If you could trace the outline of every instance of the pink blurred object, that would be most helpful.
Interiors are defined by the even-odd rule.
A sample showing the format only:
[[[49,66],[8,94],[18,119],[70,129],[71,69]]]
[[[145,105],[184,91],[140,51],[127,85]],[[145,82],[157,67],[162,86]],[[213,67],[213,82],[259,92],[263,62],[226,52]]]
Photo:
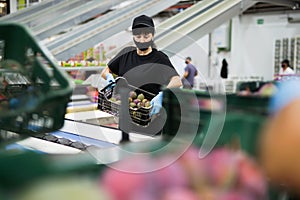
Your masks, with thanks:
[[[172,154],[168,153],[160,155],[155,155],[156,157],[149,155],[142,158],[137,158],[125,159],[117,163],[118,168],[129,170],[131,171],[145,169],[145,173],[137,174],[118,171],[110,168],[106,170],[100,180],[102,187],[112,194],[112,200],[150,200],[154,199],[167,200],[199,200],[203,199],[224,200],[265,200],[267,188],[265,179],[259,168],[254,161],[248,158],[243,153],[229,150],[225,148],[214,149],[207,157],[199,160],[199,150],[194,147],[190,147],[181,157],[176,160]]]
[[[236,170],[237,172],[237,162],[238,162],[236,154],[226,149],[222,148],[220,149],[216,149],[209,154],[205,159],[205,161],[207,168],[207,174],[208,172],[210,182],[216,187],[226,189],[233,187],[236,181],[237,177]]]
[[[164,200],[202,200],[195,192],[189,189],[185,188],[172,188],[172,189],[165,191],[161,199]]]
[[[135,174],[117,171],[118,170],[110,169],[112,170],[107,170],[103,177],[102,178],[102,184],[105,190],[107,190],[110,195],[111,193],[112,200],[119,200],[121,199],[126,200],[130,200],[133,190],[142,190],[144,185],[145,180],[145,176],[142,174]]]
[[[158,158],[158,160],[154,161],[152,161],[156,163],[157,168],[160,168],[165,165],[168,164],[167,166],[157,170],[157,171],[151,173],[150,176],[154,179],[156,184],[158,188],[164,188],[164,189],[176,187],[187,187],[189,182],[187,175],[186,177],[186,172],[182,166],[179,162],[175,162],[171,164],[168,163],[172,163],[167,161],[171,160],[167,157],[161,157],[163,158]]]
[[[218,199],[219,200],[259,200],[255,198],[253,198],[253,197],[238,191],[230,191],[232,192],[225,193],[219,196]],[[264,199],[259,199],[262,200]]]
[[[122,161],[113,166],[115,168],[108,168],[103,175],[100,180],[101,187],[108,191],[111,196],[112,200],[132,200],[133,191],[143,191],[146,185],[145,184],[147,180],[147,173],[135,173],[135,171],[147,171],[149,162],[149,158],[145,158],[139,159],[130,158]]]
[[[188,177],[189,181],[192,185],[196,185],[200,187],[203,185],[207,184],[208,178],[207,170],[205,164],[205,160],[201,159],[199,159],[199,149],[198,149],[194,147],[190,147],[180,158],[179,161],[180,163],[183,167]]]
[[[261,196],[265,196],[266,194],[267,187],[266,182],[262,173],[259,169],[257,165],[251,160],[244,156],[239,160],[238,171],[238,184],[242,186],[244,190],[248,191],[253,195]]]

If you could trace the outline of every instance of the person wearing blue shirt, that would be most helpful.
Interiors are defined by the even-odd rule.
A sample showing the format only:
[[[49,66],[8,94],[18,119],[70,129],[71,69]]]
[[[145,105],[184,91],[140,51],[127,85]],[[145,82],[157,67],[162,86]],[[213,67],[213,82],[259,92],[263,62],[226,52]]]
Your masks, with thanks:
[[[185,71],[183,77],[182,81],[183,83],[183,88],[190,89],[192,89],[194,86],[194,77],[197,76],[198,72],[196,68],[191,62],[191,57],[187,57],[185,60],[186,66],[184,70]]]

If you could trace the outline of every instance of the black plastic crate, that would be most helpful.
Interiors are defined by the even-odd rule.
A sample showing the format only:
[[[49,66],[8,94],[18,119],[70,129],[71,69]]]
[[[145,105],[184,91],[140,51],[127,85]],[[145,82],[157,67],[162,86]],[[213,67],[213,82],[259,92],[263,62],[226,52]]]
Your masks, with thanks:
[[[115,90],[116,86],[116,85],[120,79],[116,79],[116,83],[111,83],[106,86],[98,92],[98,109],[105,112],[109,113],[117,117],[119,117],[119,113],[121,105],[119,92]],[[150,123],[151,119],[149,115],[152,108],[152,106],[148,107],[144,107],[140,106],[142,107],[134,107],[136,108],[129,107],[129,113],[133,122],[137,124],[142,126],[146,126]],[[133,86],[126,83],[127,84],[122,86],[122,87],[126,87],[131,91],[135,91],[138,97],[139,94],[143,94],[145,98],[150,102],[155,95],[139,88]],[[116,101],[112,101],[111,98],[115,97]]]

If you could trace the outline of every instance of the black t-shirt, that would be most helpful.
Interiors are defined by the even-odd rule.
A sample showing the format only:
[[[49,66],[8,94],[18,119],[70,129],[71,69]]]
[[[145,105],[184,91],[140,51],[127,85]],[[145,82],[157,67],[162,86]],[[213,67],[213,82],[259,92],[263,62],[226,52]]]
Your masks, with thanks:
[[[116,75],[121,76],[125,78],[129,84],[157,95],[160,90],[161,92],[161,86],[165,86],[169,83],[170,79],[174,76],[178,76],[177,72],[172,64],[166,54],[154,48],[151,53],[147,55],[143,56],[138,55],[135,47],[126,47],[113,58],[108,64],[109,69]]]

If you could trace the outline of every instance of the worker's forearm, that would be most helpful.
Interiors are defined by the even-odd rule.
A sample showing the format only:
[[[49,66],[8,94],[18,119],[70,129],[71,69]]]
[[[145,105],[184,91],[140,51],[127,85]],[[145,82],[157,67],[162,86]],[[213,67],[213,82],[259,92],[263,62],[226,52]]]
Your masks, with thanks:
[[[107,73],[110,73],[110,71],[108,67],[106,67],[102,70],[101,75],[101,77],[105,79],[106,81],[106,77]]]
[[[188,72],[186,70],[183,76],[185,78],[189,77],[188,76]]]
[[[181,80],[179,76],[173,76],[170,81],[168,85],[167,84],[167,88],[175,88],[183,86],[182,85],[182,84]]]

